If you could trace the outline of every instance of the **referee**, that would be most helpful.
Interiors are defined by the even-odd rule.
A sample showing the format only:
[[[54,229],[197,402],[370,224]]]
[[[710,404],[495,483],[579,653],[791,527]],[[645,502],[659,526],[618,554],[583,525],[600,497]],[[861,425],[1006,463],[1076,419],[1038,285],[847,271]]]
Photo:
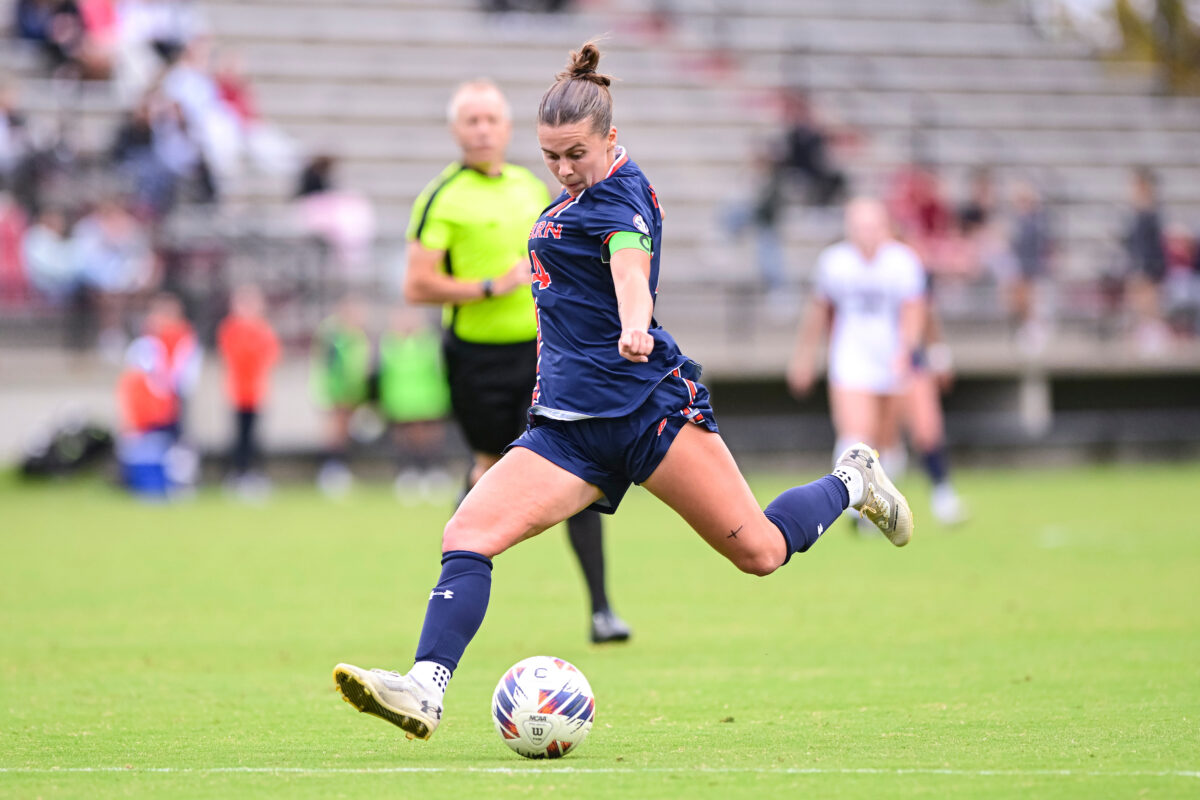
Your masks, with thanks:
[[[511,135],[510,108],[498,87],[488,80],[466,82],[455,91],[448,108],[449,127],[463,155],[429,183],[416,200],[407,233],[408,263],[404,287],[407,302],[443,305],[444,348],[453,412],[475,457],[468,481],[472,487],[499,458],[506,447],[524,431],[537,369],[537,330],[526,245],[530,228],[551,200],[544,184],[525,169],[503,161]],[[583,511],[567,521],[568,533],[592,598],[592,642],[624,641],[630,637],[630,628],[611,611],[606,593],[601,524],[597,511]]]

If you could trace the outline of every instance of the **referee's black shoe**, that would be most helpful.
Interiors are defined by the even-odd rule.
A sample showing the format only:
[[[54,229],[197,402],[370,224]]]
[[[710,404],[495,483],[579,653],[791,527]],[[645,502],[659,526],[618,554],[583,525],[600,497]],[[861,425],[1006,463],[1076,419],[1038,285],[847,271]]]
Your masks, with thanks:
[[[606,609],[592,614],[591,641],[598,644],[602,643],[627,641],[632,635],[631,628],[610,609]]]

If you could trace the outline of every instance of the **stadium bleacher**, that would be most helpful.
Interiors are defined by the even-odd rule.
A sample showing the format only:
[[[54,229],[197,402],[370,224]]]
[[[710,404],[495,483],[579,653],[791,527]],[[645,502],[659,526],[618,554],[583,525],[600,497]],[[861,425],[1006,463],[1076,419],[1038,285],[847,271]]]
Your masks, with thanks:
[[[503,85],[514,107],[513,161],[541,171],[531,119],[538,99],[571,48],[592,37],[603,36],[604,70],[616,74],[617,121],[623,140],[654,181],[667,212],[666,261],[659,315],[717,379],[777,378],[790,351],[795,316],[766,314],[749,241],[733,241],[719,222],[731,204],[750,196],[755,181],[748,166],[760,144],[780,131],[772,95],[783,87],[802,87],[825,114],[862,135],[852,159],[843,164],[856,191],[881,191],[894,171],[914,160],[914,133],[920,133],[923,157],[933,158],[952,197],[961,197],[971,169],[991,165],[1001,179],[1027,175],[1043,186],[1061,237],[1054,264],[1061,329],[1040,354],[1022,353],[1007,336],[994,285],[965,290],[952,297],[947,320],[962,374],[981,378],[1071,375],[1200,372],[1200,351],[1183,348],[1163,364],[1102,337],[1111,326],[1093,283],[1116,266],[1130,167],[1147,164],[1160,172],[1169,219],[1200,223],[1200,99],[1154,96],[1148,75],[1107,64],[1078,43],[1045,40],[1023,16],[1020,3],[1003,0],[764,0],[672,0],[666,26],[633,0],[581,0],[563,15],[487,15],[475,0],[215,0],[201,5],[215,44],[241,53],[262,112],[308,152],[332,151],[340,158],[340,182],[371,197],[381,236],[371,282],[387,289],[403,267],[401,239],[412,201],[427,180],[457,154],[445,130],[445,104],[452,87],[464,80],[489,74]],[[297,256],[289,206],[295,178],[246,169],[227,184],[220,213],[179,214],[171,230],[184,242],[222,239],[240,268],[284,276]],[[78,148],[95,154],[107,147],[121,110],[115,90],[104,84],[68,86],[44,77],[31,53],[12,45],[0,48],[0,67],[20,84],[22,108],[40,125],[68,119]],[[799,287],[808,278],[817,251],[839,235],[839,217],[792,205],[783,222],[789,279]],[[299,313],[283,328],[312,326],[313,313]]]

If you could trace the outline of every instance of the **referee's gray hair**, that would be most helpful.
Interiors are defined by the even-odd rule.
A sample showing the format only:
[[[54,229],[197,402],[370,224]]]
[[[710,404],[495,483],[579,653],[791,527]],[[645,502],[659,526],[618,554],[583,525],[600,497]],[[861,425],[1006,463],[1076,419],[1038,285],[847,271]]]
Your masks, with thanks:
[[[489,90],[494,91],[501,101],[502,112],[505,119],[511,119],[511,108],[503,92],[497,84],[489,78],[479,78],[462,83],[456,88],[447,104],[447,121],[452,125],[456,120],[462,98],[467,92]]]

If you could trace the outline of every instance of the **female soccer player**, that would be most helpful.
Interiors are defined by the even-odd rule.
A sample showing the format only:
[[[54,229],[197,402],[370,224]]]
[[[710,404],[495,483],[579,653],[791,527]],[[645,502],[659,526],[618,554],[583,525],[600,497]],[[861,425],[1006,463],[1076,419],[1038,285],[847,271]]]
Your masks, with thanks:
[[[861,510],[899,547],[909,542],[913,525],[908,504],[884,474],[873,451],[863,443],[848,448],[831,475],[785,492],[762,511],[717,431],[706,388],[696,381],[700,370],[652,318],[661,254],[662,215],[653,188],[616,140],[608,76],[596,73],[600,53],[593,43],[584,44],[540,101],[537,133],[545,163],[565,191],[543,213],[530,233],[529,252],[539,324],[539,366],[529,428],[470,491],[444,530],[441,578],[431,594],[413,668],[406,675],[339,664],[334,671],[336,685],[348,703],[403,728],[410,738],[428,738],[440,723],[445,686],[483,620],[490,592],[493,557],[589,506],[612,514],[631,483],[639,483],[681,515],[715,549],[748,574],[769,575],[797,552],[805,552],[848,505]]]
[[[838,442],[835,455],[857,440],[873,441],[888,462],[890,454],[898,452],[900,420],[914,355],[920,344],[925,320],[925,272],[914,250],[892,239],[887,214],[881,202],[861,197],[848,204],[846,211],[846,240],[826,248],[818,258],[815,296],[798,333],[796,351],[788,372],[789,385],[796,394],[807,394],[814,382],[818,343],[829,328],[828,374],[830,406]]]
[[[927,302],[920,346],[913,357],[913,368],[904,402],[903,425],[931,483],[931,510],[936,520],[944,526],[956,525],[966,520],[967,512],[952,484],[946,449],[945,429],[941,397],[953,382],[952,358],[949,347],[943,339],[941,321],[932,302]]]

